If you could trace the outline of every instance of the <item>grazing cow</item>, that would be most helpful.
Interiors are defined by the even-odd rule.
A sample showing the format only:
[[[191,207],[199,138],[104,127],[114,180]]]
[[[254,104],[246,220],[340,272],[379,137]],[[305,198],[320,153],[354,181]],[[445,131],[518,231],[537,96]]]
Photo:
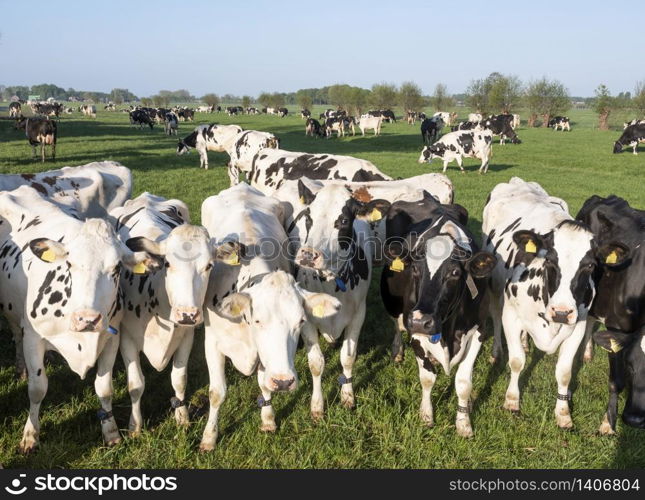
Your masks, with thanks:
[[[108,103],[108,104],[104,106],[104,110],[107,111],[116,111],[116,105],[113,103]]]
[[[512,115],[500,114],[502,115],[492,115],[480,122],[481,126],[491,131],[494,136],[500,136],[500,145],[504,145],[506,138],[509,138],[513,144],[519,144],[522,142],[512,128],[511,123],[513,119]]]
[[[141,109],[140,109],[129,112],[130,123],[134,126],[138,125],[140,129],[145,125],[149,126],[150,130],[153,130],[154,125],[153,121],[147,111]]]
[[[570,132],[570,121],[568,117],[558,116],[552,118],[548,123],[548,127],[552,127],[555,132],[560,128],[563,132],[565,129]]]
[[[177,154],[182,155],[188,153],[191,148],[195,148],[198,152],[200,159],[200,168],[208,169],[208,151],[227,152],[237,134],[242,133],[242,128],[236,125],[223,125],[211,124],[209,125],[199,125],[193,132],[178,143]]]
[[[493,320],[495,341],[493,348],[493,360],[501,358],[501,330],[502,324],[508,348],[511,376],[503,408],[518,413],[520,409],[519,377],[526,363],[522,337],[526,334],[531,337],[538,349],[550,355],[559,349],[555,372],[558,389],[555,410],[557,426],[570,429],[573,425],[568,401],[572,398],[569,389],[573,361],[585,334],[588,313],[595,294],[593,275],[596,268],[598,249],[594,236],[587,226],[573,219],[564,200],[550,196],[539,184],[514,177],[507,183],[498,184],[491,193],[484,209],[482,230],[486,250],[496,254],[498,261],[491,282],[490,312]]]
[[[433,158],[441,158],[443,161],[443,171],[445,174],[448,164],[455,159],[462,173],[466,173],[462,165],[464,157],[481,159],[482,163],[479,169],[479,173],[483,174],[487,172],[490,159],[492,155],[492,134],[490,130],[474,130],[470,131],[460,131],[447,133],[441,139],[430,146],[425,146],[422,151],[418,161],[420,163],[426,162],[430,164]]]
[[[202,203],[202,221],[214,240],[223,245],[232,240],[241,246],[241,251],[230,256],[228,265],[216,263],[212,273],[205,303],[205,350],[209,373],[209,390],[210,412],[200,445],[202,451],[213,450],[218,432],[218,413],[226,395],[225,361],[227,356],[236,369],[248,376],[257,370],[257,378],[262,395],[257,402],[261,408],[261,431],[276,431],[275,416],[271,404],[273,391],[295,391],[298,381],[294,358],[301,330],[311,320],[319,321],[337,314],[340,304],[334,297],[323,293],[311,293],[296,283],[286,251],[287,235],[283,227],[283,208],[279,201],[268,197],[243,182],[208,198]]]
[[[63,110],[62,104],[58,103],[37,103],[32,106],[32,111],[36,114],[40,114],[46,116],[54,116],[58,117]]]
[[[79,111],[81,111],[83,115],[88,116],[95,118],[96,118],[96,106],[94,105],[84,105],[80,106]]]
[[[593,196],[586,201],[576,218],[589,226],[594,234],[598,244],[598,270],[596,274],[597,294],[592,304],[588,326],[588,332],[596,321],[604,323],[605,330],[593,333],[595,342],[609,352],[609,400],[607,411],[599,430],[600,434],[614,434],[616,425],[618,397],[624,388],[628,387],[628,395],[622,415],[624,424],[641,429],[645,428],[645,281],[642,276],[645,266],[645,211],[632,208],[624,199],[612,195],[607,198]]]
[[[355,129],[356,121],[353,116],[348,116],[344,115],[338,117],[328,118],[325,123],[325,130],[327,137],[331,137],[333,134],[335,131],[339,137],[349,133],[350,129],[353,137],[355,134]]]
[[[444,126],[443,119],[439,116],[433,116],[433,117],[424,119],[421,124],[421,129],[422,139],[424,144],[429,145],[435,142],[438,138]]]
[[[151,276],[138,276],[126,269],[121,271],[121,288],[123,295],[123,317],[121,321],[120,350],[127,370],[128,388],[132,403],[129,431],[134,436],[141,432],[143,421],[140,402],[144,389],[144,377],[141,369],[140,356],[141,351],[157,371],[162,371],[172,359],[171,377],[174,394],[172,405],[178,425],[188,425],[188,415],[186,400],[187,364],[193,342],[194,328],[203,322],[203,307],[211,269],[215,260],[230,257],[231,249],[218,250],[203,227],[191,225],[187,206],[179,200],[167,200],[146,192],[110,213],[116,220],[116,230],[121,240],[133,251],[145,251],[163,260],[166,267]]]
[[[253,107],[248,107],[246,110],[246,114],[252,115],[251,114],[255,115],[259,114],[259,110],[257,108]]]
[[[282,118],[287,116],[288,114],[288,109],[283,107],[279,108],[278,107],[277,112],[278,116]]]
[[[481,114],[479,113],[470,113],[468,116],[468,121],[477,123],[482,121],[483,118]]]
[[[228,167],[228,173],[231,187],[239,182],[239,174],[240,170],[248,174],[251,169],[254,156],[263,149],[268,148],[279,148],[279,139],[274,135],[270,133],[251,130],[247,130],[239,133],[234,137],[227,149],[230,159]]]
[[[476,122],[467,121],[463,122],[459,122],[458,124],[451,127],[451,131],[453,132],[461,130],[472,130],[477,128],[481,128],[479,122]]]
[[[307,136],[316,137],[314,136],[323,137],[324,134],[323,128],[318,120],[312,118],[308,118],[306,122],[305,131],[305,135]]]
[[[306,206],[294,219],[288,231],[296,249],[295,257],[298,283],[309,291],[324,293],[334,296],[342,305],[339,313],[332,318],[313,318],[303,326],[302,334],[313,382],[313,388],[310,409],[313,420],[320,420],[324,413],[324,404],[321,382],[325,361],[319,345],[319,334],[328,342],[335,343],[343,336],[340,358],[343,372],[339,380],[341,387],[340,401],[343,406],[353,409],[355,402],[352,382],[353,368],[357,354],[359,337],[366,313],[366,300],[372,275],[373,248],[366,243],[370,235],[369,222],[377,222],[388,210],[390,203],[384,200],[372,200],[366,203],[357,200],[344,185],[327,185],[318,192],[305,197]]]
[[[307,177],[313,179],[338,179],[362,182],[378,180],[391,180],[391,178],[381,172],[369,161],[347,156],[294,152],[278,149],[262,149],[253,157],[251,169],[247,176],[250,183],[266,195],[272,195],[285,181]]]
[[[171,111],[171,112],[166,113],[165,118],[164,124],[164,128],[166,135],[178,135],[178,117],[176,113]]]
[[[359,129],[364,137],[366,130],[373,129],[375,136],[380,135],[381,128],[384,116],[374,117],[364,115],[360,117],[358,123]]]
[[[396,123],[396,119],[395,115],[393,111],[388,109],[389,110],[382,110],[380,111],[381,115],[383,118],[383,120],[388,122],[389,123],[393,122]]]
[[[270,107],[266,107],[268,108],[264,108],[266,113],[266,114],[270,114],[272,115],[277,113],[277,112],[276,108]]]
[[[628,126],[632,125],[636,125],[645,124],[645,119],[634,119],[626,123],[625,121],[623,124],[623,129],[626,129]]]
[[[17,118],[21,116],[21,104],[18,102],[11,102],[9,105],[9,117],[13,118]]]
[[[230,106],[225,109],[227,115],[231,116],[233,115],[237,115],[239,111],[237,106]]]
[[[183,121],[193,121],[194,119],[194,111],[190,109],[181,109],[177,114],[180,120]]]
[[[204,113],[208,113],[212,112],[212,107],[207,105],[202,105],[204,106],[198,106],[196,110],[198,112]]]
[[[641,124],[636,124],[628,126],[623,132],[619,139],[615,142],[613,152],[616,153],[620,153],[625,145],[633,148],[633,154],[637,154],[638,143],[645,142],[645,123]]]
[[[385,248],[385,256],[390,265],[385,267],[381,276],[381,295],[386,309],[396,322],[399,342],[393,344],[393,354],[402,360],[401,327],[409,333],[417,362],[422,392],[420,415],[425,425],[434,426],[434,418],[431,394],[437,375],[433,362],[439,364],[448,376],[453,367],[459,364],[455,379],[455,389],[458,399],[456,422],[457,434],[470,438],[473,434],[469,416],[471,406],[472,376],[473,366],[485,336],[484,331],[488,312],[487,293],[489,277],[496,264],[496,257],[488,252],[479,251],[472,234],[466,227],[467,211],[458,205],[442,205],[429,195],[420,202],[396,202],[391,207],[386,221],[389,244]]]
[[[521,122],[519,114],[513,114],[513,119],[511,122],[511,126],[514,130],[520,127]]]
[[[311,116],[311,111],[307,109],[302,109],[300,113],[301,114],[301,118],[305,119],[309,119]]]
[[[2,265],[0,272],[0,303],[16,341],[17,351],[24,353],[27,371],[30,408],[19,449],[24,453],[32,452],[38,445],[40,428],[39,409],[47,391],[47,375],[44,361],[45,351],[52,350],[61,354],[71,369],[83,379],[93,366],[97,365],[95,387],[101,406],[98,415],[106,444],[111,445],[120,441],[119,431],[112,413],[112,370],[119,343],[118,329],[123,305],[118,289],[121,266],[143,273],[159,268],[156,259],[145,252],[133,253],[117,237],[112,227],[102,219],[90,219],[83,222],[44,198],[31,187],[22,186],[14,191],[0,193],[0,216],[5,228],[0,239]]]
[[[64,109],[64,113],[67,114],[71,114],[73,113],[73,109],[70,107],[68,107]],[[122,112],[128,112],[128,110],[122,110]]]
[[[117,162],[109,161],[93,162],[79,167],[70,167],[33,174],[0,174],[0,191],[11,191],[23,185],[30,186],[52,202],[83,219],[91,217],[106,218],[110,210],[122,206],[131,197],[132,187],[132,175],[130,170]]]
[[[45,146],[51,146],[51,157],[54,162],[55,158],[57,135],[57,123],[47,117],[23,118],[18,119],[15,128],[24,130],[28,141],[32,148],[32,160],[36,158],[36,148],[39,144],[41,148],[41,161],[45,162]]]

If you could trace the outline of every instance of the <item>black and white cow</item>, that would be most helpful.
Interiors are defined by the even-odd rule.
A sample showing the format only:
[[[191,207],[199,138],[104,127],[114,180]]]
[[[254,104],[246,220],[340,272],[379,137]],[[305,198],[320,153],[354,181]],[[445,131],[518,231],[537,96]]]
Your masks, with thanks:
[[[165,118],[164,124],[164,128],[166,135],[178,135],[178,117],[176,113],[171,111],[171,112],[166,113]]]
[[[238,183],[240,171],[248,174],[251,170],[253,158],[257,153],[266,148],[279,148],[280,142],[278,138],[271,133],[252,130],[247,130],[239,133],[234,137],[227,149],[230,159],[228,167],[228,173],[231,187]]]
[[[313,137],[323,137],[324,135],[323,127],[318,120],[311,118],[307,118],[305,129],[305,135]]]
[[[130,123],[135,126],[138,125],[141,130],[145,125],[149,126],[150,130],[153,130],[154,126],[153,120],[147,111],[142,109],[140,109],[129,112]]]
[[[263,149],[253,157],[250,173],[246,175],[250,183],[266,195],[271,195],[281,186],[284,181],[307,177],[313,179],[338,179],[356,181],[392,180],[389,176],[381,172],[369,161],[347,156],[294,152],[278,149]]]
[[[473,130],[480,126],[479,122],[476,122],[467,121],[463,122],[459,122],[458,124],[451,127],[451,131],[456,132],[454,131],[465,130]]]
[[[443,172],[445,173],[448,165],[451,161],[455,160],[460,168],[462,173],[466,173],[463,167],[463,158],[479,158],[482,162],[478,173],[483,174],[487,172],[490,159],[492,155],[492,131],[479,129],[478,130],[451,132],[446,134],[438,141],[431,146],[425,146],[422,151],[418,161],[420,163],[426,162],[430,164],[433,158],[441,158],[443,161]]]
[[[505,144],[505,139],[510,139],[513,144],[519,144],[522,142],[517,135],[512,127],[513,115],[507,114],[502,114],[498,115],[492,115],[480,122],[481,126],[492,131],[493,135],[500,137],[500,144]]]
[[[314,420],[319,420],[324,415],[324,405],[321,381],[325,360],[319,345],[319,334],[328,342],[335,343],[343,337],[340,357],[343,373],[339,379],[341,386],[341,404],[349,409],[356,406],[352,383],[353,369],[357,354],[358,342],[366,311],[366,300],[372,275],[373,248],[366,243],[370,235],[369,223],[378,221],[387,213],[390,203],[384,200],[374,200],[364,203],[354,198],[351,191],[342,185],[327,185],[318,192],[304,195],[306,205],[289,226],[288,233],[295,245],[296,276],[299,284],[309,291],[333,295],[342,305],[339,313],[331,318],[313,318],[303,326],[302,335],[313,380],[313,389],[311,403],[311,415]]]
[[[128,388],[132,403],[129,432],[136,437],[142,430],[141,398],[144,391],[145,382],[140,361],[141,352],[157,371],[162,371],[172,359],[171,380],[175,395],[171,403],[178,425],[188,425],[188,415],[186,401],[187,365],[193,342],[194,328],[203,322],[203,307],[211,270],[215,261],[227,258],[236,249],[225,246],[223,253],[212,241],[204,227],[191,225],[188,207],[180,200],[167,200],[146,192],[110,213],[116,221],[116,230],[121,240],[133,251],[145,251],[165,262],[163,269],[152,275],[137,275],[129,269],[122,269],[120,285],[123,295],[123,317],[121,321],[120,349],[127,372]]]
[[[456,422],[457,434],[470,438],[473,434],[469,416],[471,406],[472,372],[477,355],[485,338],[484,331],[488,310],[487,295],[488,279],[496,263],[495,255],[480,251],[472,235],[466,228],[467,212],[459,205],[441,205],[431,196],[426,196],[422,201],[398,201],[391,206],[386,221],[388,238],[385,248],[385,257],[389,264],[385,266],[381,276],[381,294],[386,309],[398,325],[393,350],[395,360],[402,359],[401,329],[408,331],[417,361],[422,392],[420,415],[425,425],[434,426],[434,418],[431,394],[437,375],[434,364],[439,364],[448,376],[454,366],[459,365],[455,379],[455,389],[458,399]]]
[[[281,107],[277,109],[277,113],[280,118],[286,117],[288,114],[288,109],[284,107]]]
[[[41,161],[45,162],[45,146],[50,146],[51,150],[51,158],[55,162],[57,135],[57,125],[56,121],[41,117],[27,118],[22,117],[16,123],[16,128],[24,130],[27,139],[32,149],[32,159],[36,159],[36,147],[40,145],[41,153]]]
[[[235,137],[242,131],[242,127],[235,125],[225,125],[211,124],[209,125],[199,125],[193,132],[178,143],[177,150],[177,155],[182,155],[188,153],[191,148],[195,148],[199,154],[200,160],[200,168],[208,169],[208,151],[225,152],[229,149],[233,142]]]
[[[633,154],[637,154],[638,143],[645,142],[645,123],[640,124],[629,125],[623,132],[618,140],[614,144],[613,153],[620,153],[625,146],[630,146],[633,150]]]
[[[0,260],[0,306],[15,338],[18,356],[23,353],[27,371],[30,408],[20,447],[24,454],[33,451],[38,445],[40,428],[39,409],[47,391],[47,375],[43,357],[49,349],[61,354],[71,369],[83,379],[93,366],[97,366],[95,387],[101,406],[98,413],[105,442],[110,445],[120,441],[119,431],[112,414],[112,370],[119,343],[118,329],[122,310],[122,302],[118,292],[121,267],[143,273],[158,269],[158,261],[145,252],[133,253],[117,237],[112,227],[103,219],[90,219],[84,222],[44,198],[32,187],[22,186],[14,191],[0,193]]]
[[[111,209],[122,206],[131,197],[132,189],[132,175],[130,170],[117,162],[109,161],[93,162],[79,167],[70,167],[33,174],[0,174],[0,191],[11,191],[23,185],[30,186],[49,200],[65,208],[68,212],[72,211],[80,218],[96,217],[105,219]]]
[[[625,129],[630,126],[633,125],[637,125],[642,124],[640,125],[645,125],[645,119],[634,119],[626,123],[625,121],[623,124],[623,129]]]
[[[562,131],[566,130],[570,132],[570,121],[568,117],[561,116],[557,116],[553,118],[548,122],[548,127],[552,127],[555,132],[559,129]]]
[[[589,327],[597,321],[604,323],[605,329],[592,334],[595,342],[609,352],[609,401],[607,412],[599,430],[600,434],[613,434],[616,428],[618,396],[628,386],[628,394],[622,417],[624,423],[637,428],[645,429],[645,282],[643,275],[645,268],[645,211],[632,208],[627,201],[616,196],[605,198],[593,195],[584,204],[576,217],[591,228],[598,242],[599,265],[596,275],[597,293],[590,312]]]
[[[80,105],[79,110],[83,115],[88,116],[95,118],[96,118],[96,106],[90,104]]]
[[[9,105],[9,117],[14,118],[19,118],[21,115],[21,104],[18,102],[11,102]]]
[[[593,234],[587,226],[573,219],[564,200],[550,196],[539,184],[514,177],[507,183],[498,184],[491,193],[484,209],[482,230],[485,250],[495,253],[498,260],[491,282],[491,316],[493,320],[495,341],[492,355],[496,359],[501,358],[501,328],[502,324],[508,348],[511,376],[505,399],[504,408],[517,413],[520,408],[519,378],[525,364],[525,352],[522,339],[523,335],[529,335],[539,350],[551,355],[559,349],[555,373],[558,388],[555,414],[558,427],[571,428],[573,424],[568,403],[571,397],[569,390],[574,358],[584,337],[588,314],[595,292],[593,277],[599,251]]]
[[[439,137],[439,135],[443,129],[444,125],[443,119],[439,116],[433,116],[433,117],[424,119],[421,124],[421,130],[422,140],[424,144],[429,145],[433,144]]]
[[[205,350],[209,373],[209,391],[210,411],[200,446],[201,451],[213,450],[218,432],[218,413],[226,395],[225,361],[228,356],[236,369],[248,376],[256,372],[262,395],[258,402],[261,409],[261,431],[276,431],[275,417],[271,402],[272,392],[296,390],[298,380],[293,360],[301,331],[309,321],[323,319],[337,314],[340,304],[334,297],[323,293],[312,293],[297,284],[292,275],[292,266],[286,250],[287,235],[283,227],[283,207],[278,200],[266,196],[247,184],[241,183],[205,200],[202,205],[202,222],[216,242],[222,245],[232,241],[241,245],[241,253],[229,257],[228,264],[216,263],[212,272],[205,304]]]
[[[300,113],[301,114],[301,118],[305,119],[309,119],[311,116],[311,111],[307,109],[302,109]]]

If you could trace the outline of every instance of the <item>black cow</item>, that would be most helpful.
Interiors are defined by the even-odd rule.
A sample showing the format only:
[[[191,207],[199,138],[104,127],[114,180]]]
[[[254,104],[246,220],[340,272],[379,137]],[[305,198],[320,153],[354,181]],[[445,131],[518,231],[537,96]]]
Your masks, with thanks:
[[[422,140],[424,144],[429,145],[433,144],[438,138],[438,136],[442,129],[443,129],[444,123],[441,117],[431,117],[423,120],[420,127],[422,136]]]
[[[502,114],[498,115],[492,115],[480,122],[480,125],[485,128],[490,129],[494,135],[500,136],[500,144],[504,144],[506,138],[509,138],[513,144],[520,144],[521,141],[512,127],[513,115],[509,114]]]
[[[51,146],[52,161],[55,160],[55,154],[57,138],[57,126],[56,122],[48,118],[38,117],[33,118],[22,118],[17,121],[15,128],[24,130],[28,141],[32,148],[32,159],[36,158],[36,146],[41,145],[41,161],[45,162],[45,145]]]
[[[152,131],[154,124],[152,119],[148,112],[144,109],[139,109],[133,111],[129,113],[130,121],[132,125],[139,125],[140,130],[145,124],[149,126]]]
[[[614,144],[613,152],[617,153],[621,152],[624,146],[631,146],[633,149],[633,154],[637,155],[637,147],[640,142],[645,142],[645,123],[641,124],[629,125],[623,132],[621,136]]]
[[[613,195],[606,198],[594,195],[585,202],[577,217],[591,228],[598,242],[600,264],[596,273],[597,293],[589,314],[604,323],[606,330],[595,332],[593,336],[595,342],[609,352],[609,402],[606,415],[600,429],[601,434],[614,434],[616,425],[618,396],[626,386],[630,386],[622,417],[623,421],[630,426],[645,429],[645,278],[645,211],[634,209],[623,199]],[[611,250],[605,250],[611,245]]]
[[[469,416],[472,370],[476,357],[485,337],[484,332],[488,306],[486,293],[489,277],[497,262],[494,254],[480,251],[472,235],[466,227],[468,215],[464,208],[458,205],[442,205],[427,193],[422,201],[406,202],[401,201],[393,203],[386,217],[386,230],[388,241],[384,249],[384,256],[389,265],[384,268],[381,278],[381,294],[386,310],[398,323],[397,335],[400,347],[400,330],[404,329],[410,334],[411,342],[417,361],[422,389],[421,418],[428,425],[433,425],[434,421],[431,399],[431,391],[436,379],[435,364],[439,364],[448,375],[451,368],[459,364],[455,381],[458,404],[456,424],[458,434],[467,438],[473,434]],[[392,353],[396,356],[401,353],[395,337]]]

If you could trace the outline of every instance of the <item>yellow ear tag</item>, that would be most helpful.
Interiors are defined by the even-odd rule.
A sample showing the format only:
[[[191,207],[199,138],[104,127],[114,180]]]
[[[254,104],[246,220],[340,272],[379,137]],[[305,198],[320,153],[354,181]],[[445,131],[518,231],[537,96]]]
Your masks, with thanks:
[[[223,260],[224,263],[228,265],[235,266],[240,265],[240,263],[239,256],[237,252],[233,252],[226,260]]]
[[[623,347],[614,339],[610,339],[610,343],[611,351],[615,353],[619,352]]]
[[[56,260],[56,256],[53,250],[49,249],[47,249],[42,253],[40,257],[43,261],[50,262],[50,263]]]
[[[134,274],[144,274],[147,272],[147,268],[143,262],[140,262],[133,266],[132,270]]]
[[[240,316],[241,315],[241,311],[240,307],[236,304],[232,304],[231,307],[231,315],[234,317]]]
[[[392,261],[392,262],[390,266],[390,270],[397,272],[400,272],[405,269],[405,265],[403,261],[398,257]]]
[[[299,199],[299,200],[301,204],[305,204],[305,200],[304,196],[301,196]]]
[[[530,240],[526,243],[525,247],[525,251],[529,253],[535,253],[537,252],[537,248],[535,244],[532,240]]]
[[[382,216],[382,213],[376,208],[374,208],[367,219],[371,222],[375,222],[381,220]]]
[[[313,315],[318,318],[322,318],[324,315],[324,306],[320,304],[315,306],[314,305],[312,312]]]
[[[607,255],[605,263],[608,264],[615,264],[617,261],[618,257],[616,251],[614,250],[608,255]]]

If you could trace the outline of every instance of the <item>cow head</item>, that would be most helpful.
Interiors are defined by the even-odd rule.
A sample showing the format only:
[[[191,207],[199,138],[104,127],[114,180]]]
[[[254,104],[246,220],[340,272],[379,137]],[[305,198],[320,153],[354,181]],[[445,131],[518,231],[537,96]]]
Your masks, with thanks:
[[[167,296],[171,307],[169,319],[178,326],[194,326],[203,323],[202,310],[211,270],[216,259],[235,266],[239,264],[239,256],[242,252],[239,244],[230,242],[218,247],[211,240],[205,228],[188,224],[183,224],[173,229],[166,238],[159,242],[140,237],[131,238],[126,241],[126,246],[134,252],[144,251],[164,262],[165,272],[164,283]]]
[[[622,151],[623,147],[622,143],[620,141],[616,141],[614,144],[613,152],[614,154],[619,153]]]
[[[322,293],[313,293],[302,289],[291,275],[282,270],[268,273],[239,293],[229,295],[219,302],[216,307],[217,313],[231,321],[244,323],[250,331],[264,370],[263,385],[272,391],[291,391],[297,388],[298,379],[294,364],[294,359],[301,328],[307,320],[329,317],[337,313],[340,308],[340,302],[332,296]]]
[[[564,220],[552,231],[543,236],[532,231],[522,230],[513,233],[513,239],[517,247],[515,263],[521,262],[530,269],[535,269],[535,276],[542,276],[543,285],[536,293],[536,300],[541,298],[546,308],[545,317],[549,322],[573,325],[578,321],[585,319],[595,293],[593,275],[599,258],[606,254],[611,256],[607,265],[621,265],[627,256],[626,248],[620,244],[611,244],[598,248],[591,231],[583,224],[570,220]]]
[[[594,333],[593,338],[596,343],[609,352],[610,361],[612,365],[610,387],[621,388],[627,386],[629,391],[622,416],[624,423],[633,427],[645,429],[645,334],[642,328],[641,331],[629,334],[615,331],[599,331]],[[607,411],[615,413],[609,416],[611,422],[615,422],[616,414],[616,406]]]
[[[64,243],[44,238],[32,239],[29,245],[34,255],[51,266],[51,280],[56,276],[56,271],[60,268],[67,270],[68,276],[64,288],[65,297],[60,297],[67,310],[71,310],[70,323],[70,330],[76,332],[102,332],[107,330],[111,312],[117,297],[119,278],[122,265],[139,274],[157,271],[162,263],[154,256],[146,252],[134,253],[122,244],[109,224],[101,219],[89,219],[81,227],[80,231],[72,238]]]
[[[297,265],[317,270],[329,278],[337,271],[341,263],[351,259],[356,251],[355,245],[354,222],[359,219],[368,222],[376,222],[386,215],[391,203],[385,200],[371,200],[367,202],[361,201],[353,197],[351,191],[343,185],[327,185],[315,194],[310,192],[300,181],[299,188],[301,199],[308,207],[304,209],[306,216],[300,219],[306,227],[300,229],[301,241],[302,245],[296,253],[295,261]]]
[[[449,373],[449,358],[447,342],[442,336],[442,327],[456,314],[465,294],[469,294],[473,299],[483,292],[486,285],[477,280],[486,280],[494,268],[497,261],[494,255],[488,252],[474,252],[468,237],[460,225],[451,220],[442,217],[435,221],[426,221],[413,225],[403,241],[399,242],[394,241],[386,246],[385,251],[390,270],[409,273],[408,288],[405,293],[404,315],[403,320],[407,330],[413,335],[429,336],[431,353]]]
[[[430,146],[426,146],[425,145],[417,162],[421,164],[426,162],[430,164],[434,158],[442,158],[444,154],[446,149],[443,144],[438,143]]]

